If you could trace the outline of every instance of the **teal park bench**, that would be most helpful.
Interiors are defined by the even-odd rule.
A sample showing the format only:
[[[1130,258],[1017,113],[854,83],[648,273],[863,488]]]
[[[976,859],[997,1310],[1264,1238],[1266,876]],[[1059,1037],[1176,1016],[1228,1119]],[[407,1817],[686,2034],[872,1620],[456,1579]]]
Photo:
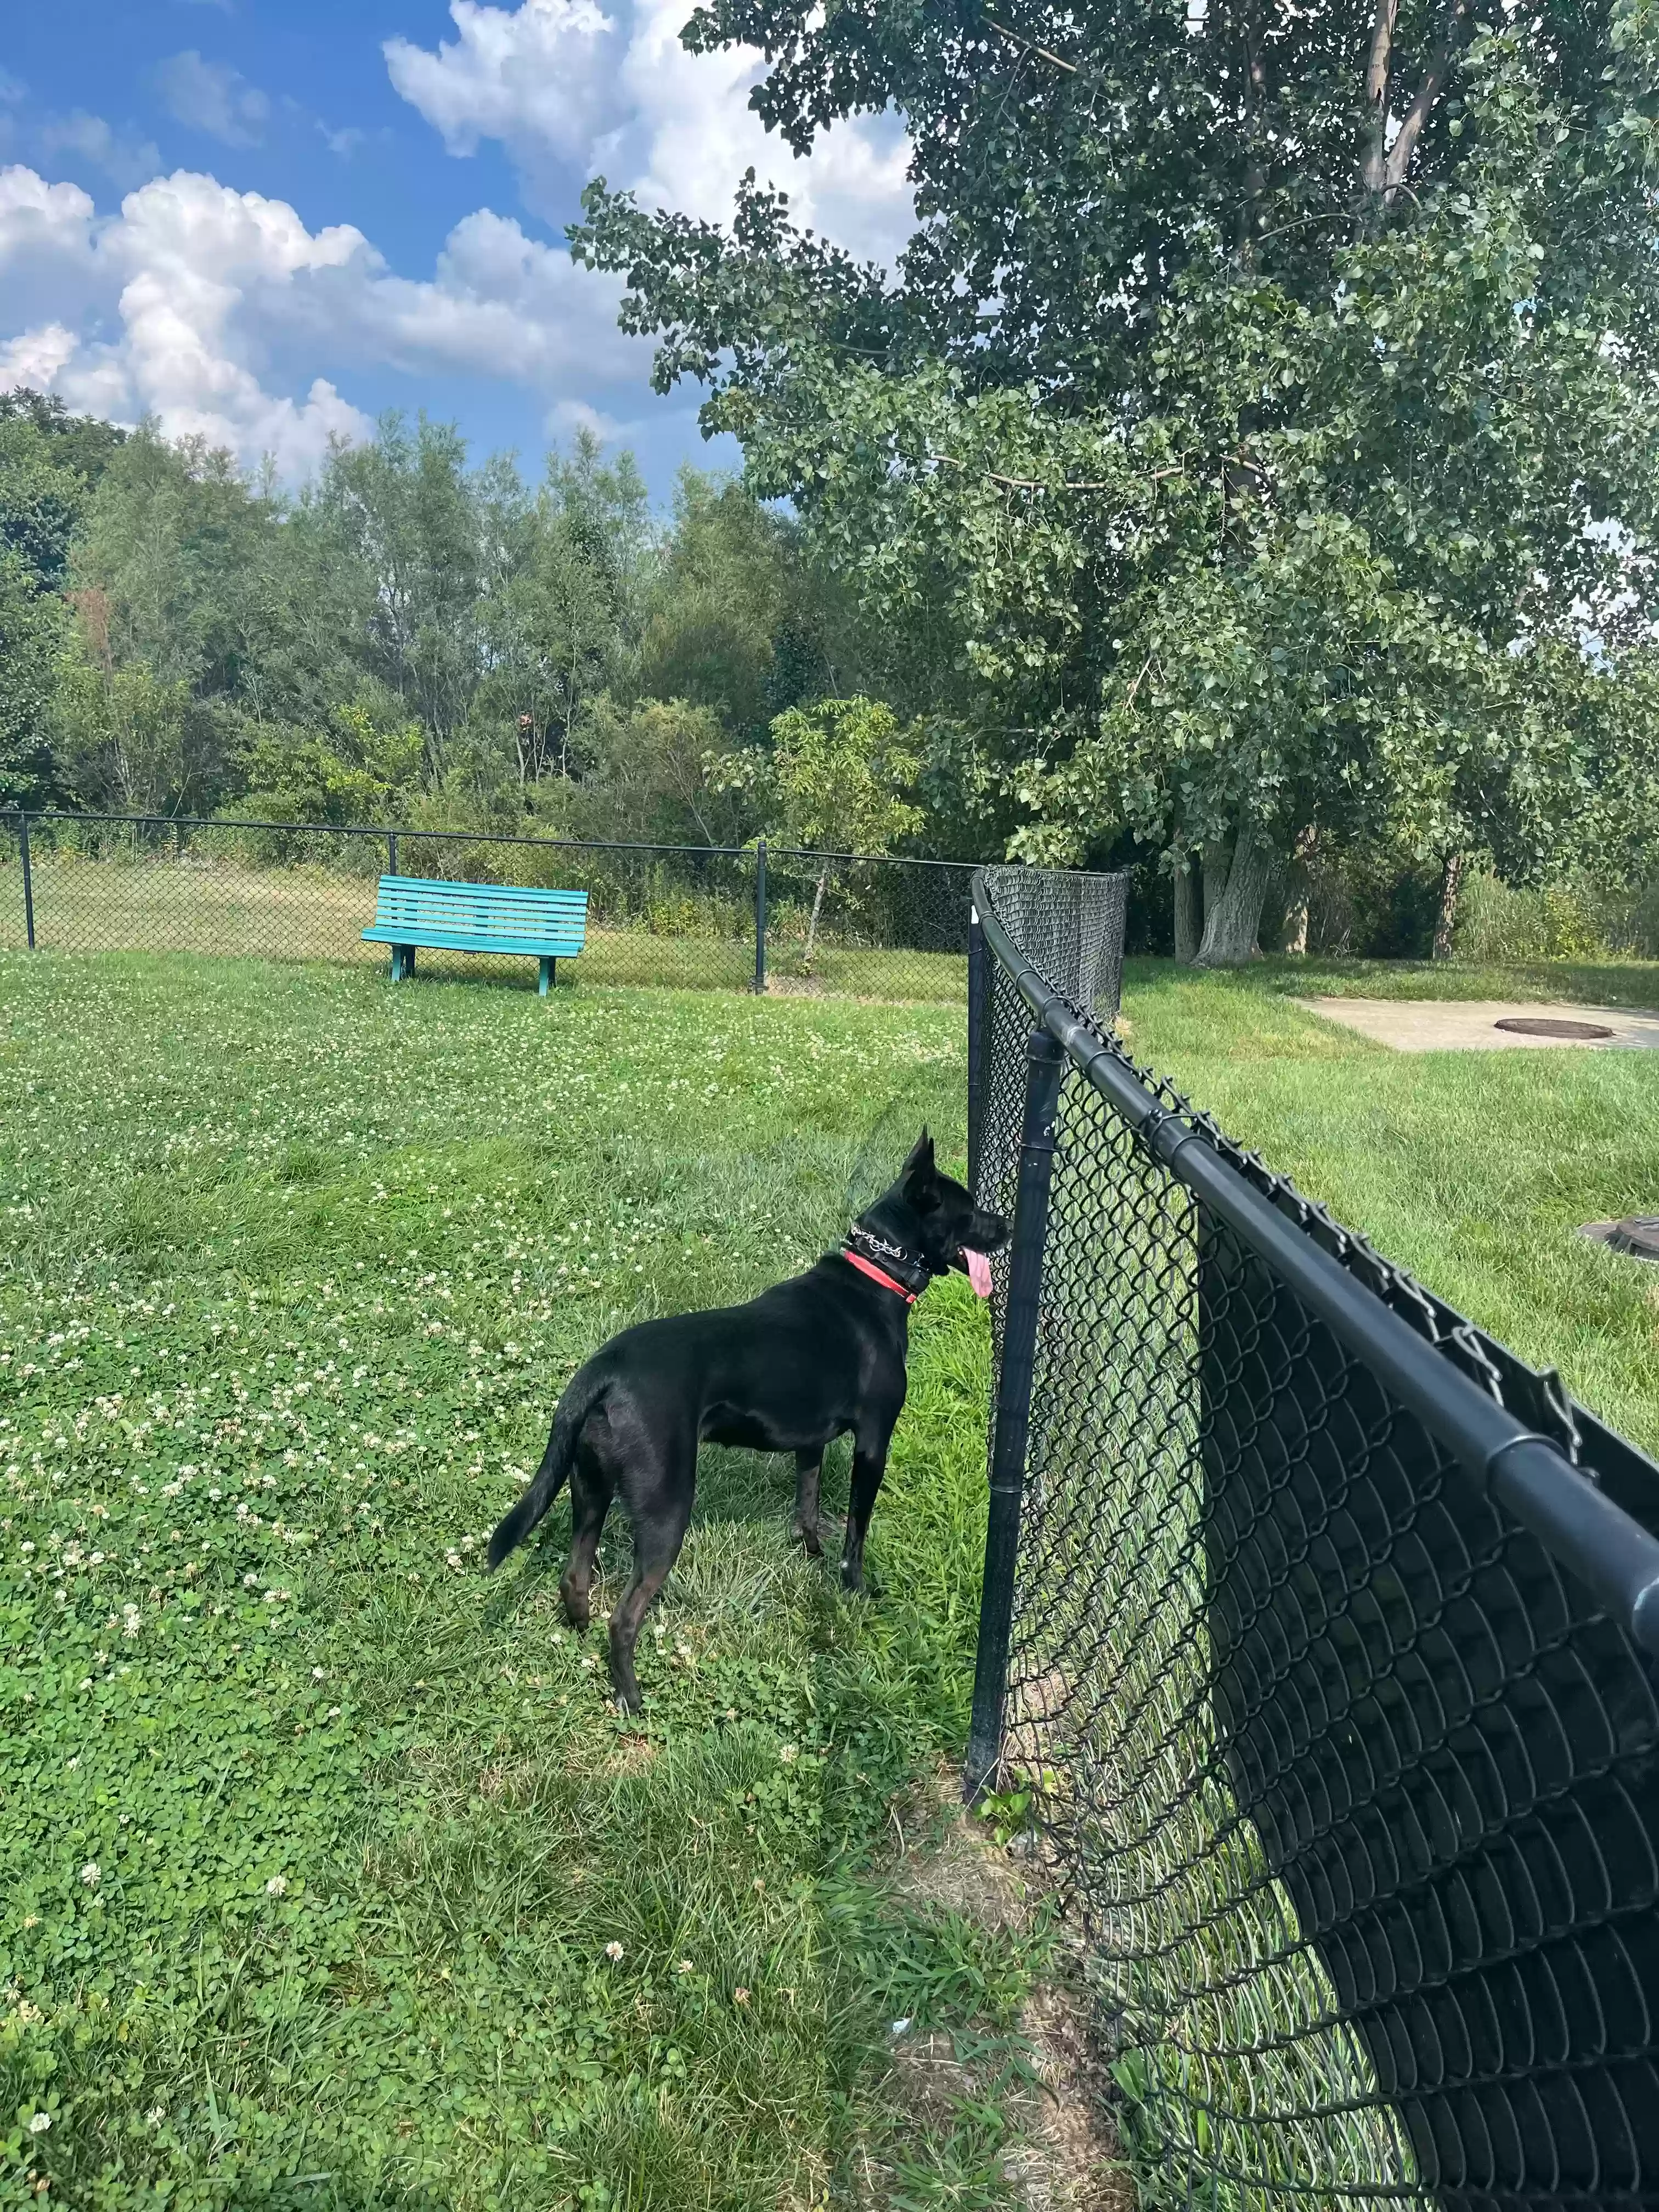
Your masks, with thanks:
[[[587,894],[584,891],[517,888],[387,875],[380,878],[374,925],[362,933],[364,940],[391,945],[392,981],[398,981],[412,975],[416,945],[434,949],[533,956],[539,960],[539,993],[545,995],[553,980],[556,958],[579,955],[585,944]]]

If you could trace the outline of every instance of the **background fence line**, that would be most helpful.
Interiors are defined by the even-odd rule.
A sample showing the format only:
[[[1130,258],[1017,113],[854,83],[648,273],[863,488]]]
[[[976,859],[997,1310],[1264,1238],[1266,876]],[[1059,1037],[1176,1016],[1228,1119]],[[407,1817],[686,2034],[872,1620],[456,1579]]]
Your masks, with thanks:
[[[1017,1219],[1013,1247],[998,1261],[993,1466],[1018,1501],[1018,1542],[988,1540],[985,1630],[968,1774],[1031,1790],[1046,1850],[1080,1924],[1126,2146],[1146,2205],[1432,2204],[1488,2212],[1659,2203],[1659,1468],[1241,1150],[1123,1053],[1066,983],[1079,951],[1064,902],[992,869],[975,878],[976,1194]],[[1038,1038],[1063,1057],[1045,1208],[1026,1207]],[[1028,1431],[1012,1469],[1008,1444],[1021,1400]]]
[[[376,963],[385,953],[362,942],[380,872],[586,890],[590,939],[571,980],[961,1003],[965,994],[970,864],[892,856],[866,857],[776,845],[686,847],[642,840],[580,840],[494,831],[16,811],[0,814],[0,947],[74,951],[152,949]],[[424,974],[477,974],[479,960],[501,978],[523,983],[535,970],[489,956],[434,953],[421,961]]]

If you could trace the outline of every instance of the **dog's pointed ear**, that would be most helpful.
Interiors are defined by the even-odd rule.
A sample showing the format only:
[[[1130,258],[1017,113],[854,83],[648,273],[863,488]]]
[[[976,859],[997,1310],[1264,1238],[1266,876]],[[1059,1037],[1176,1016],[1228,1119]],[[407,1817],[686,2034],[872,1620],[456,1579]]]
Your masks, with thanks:
[[[913,1197],[931,1187],[936,1177],[933,1141],[925,1124],[921,1133],[906,1160],[902,1173],[902,1180],[907,1197]]]

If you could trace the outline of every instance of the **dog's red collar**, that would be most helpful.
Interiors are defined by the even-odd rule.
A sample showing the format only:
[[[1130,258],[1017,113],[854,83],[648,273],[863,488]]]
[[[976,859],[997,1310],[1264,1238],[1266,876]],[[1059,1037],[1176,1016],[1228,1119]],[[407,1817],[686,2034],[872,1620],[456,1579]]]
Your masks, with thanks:
[[[901,1297],[907,1304],[914,1305],[918,1294],[910,1291],[873,1263],[857,1253],[843,1248],[841,1255],[848,1264],[870,1279]]]

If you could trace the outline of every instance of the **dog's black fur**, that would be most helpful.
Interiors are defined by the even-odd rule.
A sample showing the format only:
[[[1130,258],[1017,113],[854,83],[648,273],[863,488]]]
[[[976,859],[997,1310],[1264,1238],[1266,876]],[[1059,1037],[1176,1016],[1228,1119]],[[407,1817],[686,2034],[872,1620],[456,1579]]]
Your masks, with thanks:
[[[568,1474],[573,1486],[573,1546],[560,1590],[571,1624],[586,1629],[595,1555],[608,1507],[618,1492],[633,1525],[634,1577],[610,1620],[610,1674],[622,1705],[639,1709],[634,1651],[642,1619],[678,1558],[691,1515],[700,1441],[795,1454],[798,1474],[795,1531],[815,1556],[821,1551],[818,1495],[822,1455],[831,1440],[850,1431],[854,1452],[841,1574],[848,1589],[862,1589],[864,1542],[907,1387],[908,1303],[902,1294],[862,1273],[846,1255],[854,1250],[915,1293],[953,1267],[967,1273],[964,1250],[990,1253],[1007,1241],[1008,1224],[976,1206],[966,1188],[939,1170],[925,1127],[896,1182],[850,1230],[844,1249],[744,1305],[645,1322],[613,1337],[577,1372],[560,1399],[538,1473],[491,1537],[488,1565],[496,1569],[546,1514]]]

